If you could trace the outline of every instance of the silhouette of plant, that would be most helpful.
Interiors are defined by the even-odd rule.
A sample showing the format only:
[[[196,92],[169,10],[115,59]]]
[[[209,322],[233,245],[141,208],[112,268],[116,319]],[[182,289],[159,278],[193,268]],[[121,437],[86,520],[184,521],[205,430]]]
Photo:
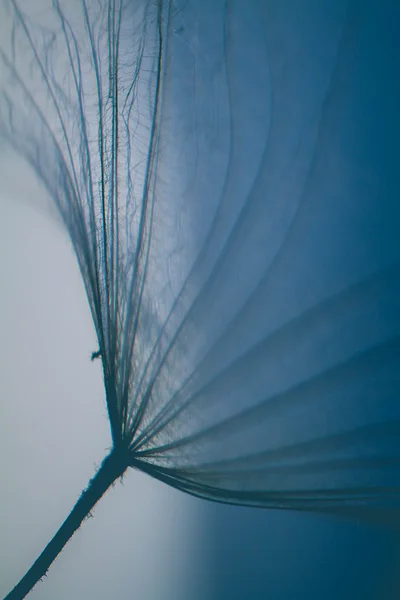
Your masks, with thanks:
[[[287,78],[285,58],[303,73],[308,72],[281,29],[278,44],[273,11],[266,19],[268,3],[250,0],[244,8],[232,1],[178,3],[167,0],[52,0],[50,10],[37,18],[23,11],[18,0],[7,0],[12,22],[10,48],[0,50],[5,73],[1,109],[1,135],[29,162],[49,193],[70,237],[83,279],[100,348],[90,357],[101,359],[113,448],[52,540],[5,600],[20,600],[44,576],[55,558],[110,485],[132,466],[179,489],[210,500],[252,506],[315,511],[393,520],[399,503],[399,385],[400,321],[397,308],[400,297],[398,249],[379,261],[372,241],[352,232],[362,252],[351,252],[345,237],[349,214],[359,216],[357,201],[344,203],[319,191],[322,185],[330,186],[328,147],[337,114],[332,108],[334,89],[348,63],[348,30],[352,15],[343,17],[333,52],[324,56],[324,75],[317,75],[306,96],[299,89],[293,97]],[[296,152],[279,150],[290,130]],[[342,223],[343,242],[336,242],[335,221]]]

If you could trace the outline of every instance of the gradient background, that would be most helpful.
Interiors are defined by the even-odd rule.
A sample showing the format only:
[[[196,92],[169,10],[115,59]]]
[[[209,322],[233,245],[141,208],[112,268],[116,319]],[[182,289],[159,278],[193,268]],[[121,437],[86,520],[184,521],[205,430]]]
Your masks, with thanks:
[[[67,237],[56,222],[40,207],[46,204],[43,192],[28,167],[3,147],[0,156],[0,362],[1,366],[0,389],[0,596],[8,592],[36,557],[68,513],[110,445],[100,365],[90,362],[90,354],[97,346],[83,288]],[[400,597],[400,543],[396,535],[380,529],[319,516],[236,508],[210,504],[181,494],[132,470],[97,506],[94,519],[88,520],[53,565],[46,580],[31,593],[32,600],[65,600],[75,598],[159,600],[226,600],[377,599],[387,600]],[[355,84],[355,114],[359,115],[358,132],[373,122],[363,143],[371,145],[371,159],[384,177],[386,165],[398,162],[398,113],[395,48],[399,11],[394,0],[352,3],[364,15],[360,36],[360,78]],[[304,23],[318,32],[321,45],[329,35],[329,16],[339,3],[292,0],[281,4],[290,16],[296,9],[305,19],[298,27],[298,35],[305,35]],[[378,115],[375,111],[376,103],[369,101],[378,88],[387,99]],[[379,140],[379,132],[388,130],[393,123],[392,147],[387,148],[385,136]],[[374,39],[368,37],[368,31],[377,19],[382,25]],[[296,19],[289,18],[291,36],[296,35]],[[398,194],[397,179],[391,176],[392,191]],[[391,36],[383,24],[392,23]],[[347,174],[353,165],[346,164]]]

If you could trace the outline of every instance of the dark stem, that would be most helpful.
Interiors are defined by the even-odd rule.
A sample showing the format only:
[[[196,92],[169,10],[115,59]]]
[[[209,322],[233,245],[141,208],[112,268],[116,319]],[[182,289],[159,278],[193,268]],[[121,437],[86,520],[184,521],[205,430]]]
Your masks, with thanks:
[[[80,526],[83,520],[87,517],[94,506],[116,479],[122,476],[128,466],[122,454],[113,451],[105,458],[96,474],[83,492],[70,513],[57,532],[31,567],[4,600],[22,600],[42,577],[45,576],[50,566],[69,540]]]

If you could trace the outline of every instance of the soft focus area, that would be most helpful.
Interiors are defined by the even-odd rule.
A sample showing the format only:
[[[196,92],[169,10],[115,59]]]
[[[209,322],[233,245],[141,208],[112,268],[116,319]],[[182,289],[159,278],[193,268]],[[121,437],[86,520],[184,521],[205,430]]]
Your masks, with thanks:
[[[91,352],[96,349],[96,342],[83,288],[69,242],[59,225],[38,209],[30,206],[31,197],[44,195],[29,169],[14,156],[1,152],[0,236],[0,275],[2,290],[0,297],[1,361],[0,396],[0,437],[2,446],[0,469],[2,479],[0,501],[0,596],[5,595],[42,549],[67,515],[110,446],[110,440],[100,365],[90,361]],[[122,484],[117,483],[97,505],[94,518],[88,520],[67,546],[53,566],[49,575],[31,594],[33,600],[68,600],[72,598],[169,600],[203,598],[199,565],[203,534],[199,517],[199,501],[188,501],[185,495],[131,469]]]
[[[21,140],[32,123],[32,135],[23,147],[54,197],[45,192],[33,170],[3,142],[0,146],[0,597],[10,590],[61,524],[112,444],[100,360],[89,360],[99,347],[71,239],[78,255],[111,372],[109,390],[118,381],[116,420],[138,467],[170,482],[172,487],[132,468],[110,489],[31,595],[32,600],[348,600],[394,600],[400,597],[399,491],[400,487],[400,217],[398,164],[400,132],[399,45],[400,6],[397,0],[180,0],[162,3],[126,2],[119,74],[126,97],[135,99],[123,139],[116,134],[115,73],[105,71],[105,134],[114,139],[98,157],[95,79],[81,18],[70,2],[65,9],[85,43],[84,119],[71,120],[78,103],[71,73],[63,79],[63,70],[78,60],[54,53],[52,89],[65,84],[66,92],[56,104],[25,56],[30,43],[26,36],[17,63],[39,86],[38,105],[47,107],[44,120],[31,118],[32,103],[19,95],[23,86],[9,86],[18,110],[6,125]],[[141,83],[130,97],[131,62],[137,47],[129,43],[129,15],[142,33],[146,59],[140,66]],[[99,196],[87,191],[88,164],[107,189],[107,224],[102,221]],[[185,494],[172,486],[209,498],[247,506],[214,503]],[[8,41],[7,19],[0,0],[0,31]],[[119,198],[109,181],[124,169]],[[98,302],[90,268],[93,264],[103,294]],[[30,1],[40,17],[48,0]],[[84,155],[84,122],[91,137]],[[129,153],[120,140],[129,140],[134,132]],[[110,162],[110,180],[100,168]],[[105,55],[109,38],[100,38]],[[55,208],[66,215],[64,226]],[[157,29],[154,14],[163,16]]]

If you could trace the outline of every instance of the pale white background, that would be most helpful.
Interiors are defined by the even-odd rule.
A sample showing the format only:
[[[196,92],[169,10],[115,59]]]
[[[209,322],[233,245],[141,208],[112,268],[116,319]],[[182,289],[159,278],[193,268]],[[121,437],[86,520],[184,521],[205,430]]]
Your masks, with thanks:
[[[58,528],[111,446],[100,363],[89,359],[97,344],[85,293],[71,245],[43,189],[28,166],[8,149],[0,145],[0,492],[0,597],[4,596],[17,582]],[[96,507],[95,518],[87,521],[55,562],[47,578],[31,593],[32,600],[60,600],[73,598],[167,600],[205,598],[201,585],[201,561],[197,560],[202,538],[201,515],[203,505],[131,469],[121,486],[119,482]],[[5,45],[10,31],[5,2],[0,0],[0,32]],[[37,12],[50,5],[48,0],[37,0],[23,5]]]
[[[78,270],[68,239],[58,223],[42,207],[40,200],[44,193],[29,170],[22,161],[3,150],[1,154],[0,231],[0,362],[1,366],[0,389],[0,466],[1,480],[0,513],[0,597],[6,594],[36,557],[66,516],[104,456],[110,442],[100,364],[90,362],[90,354],[97,347],[88,306]],[[31,595],[32,600],[57,600],[74,598],[163,600],[198,597],[200,577],[198,553],[201,548],[201,515],[204,504],[131,470],[122,485],[118,483],[98,504],[94,518],[87,521],[52,567],[48,577]]]

